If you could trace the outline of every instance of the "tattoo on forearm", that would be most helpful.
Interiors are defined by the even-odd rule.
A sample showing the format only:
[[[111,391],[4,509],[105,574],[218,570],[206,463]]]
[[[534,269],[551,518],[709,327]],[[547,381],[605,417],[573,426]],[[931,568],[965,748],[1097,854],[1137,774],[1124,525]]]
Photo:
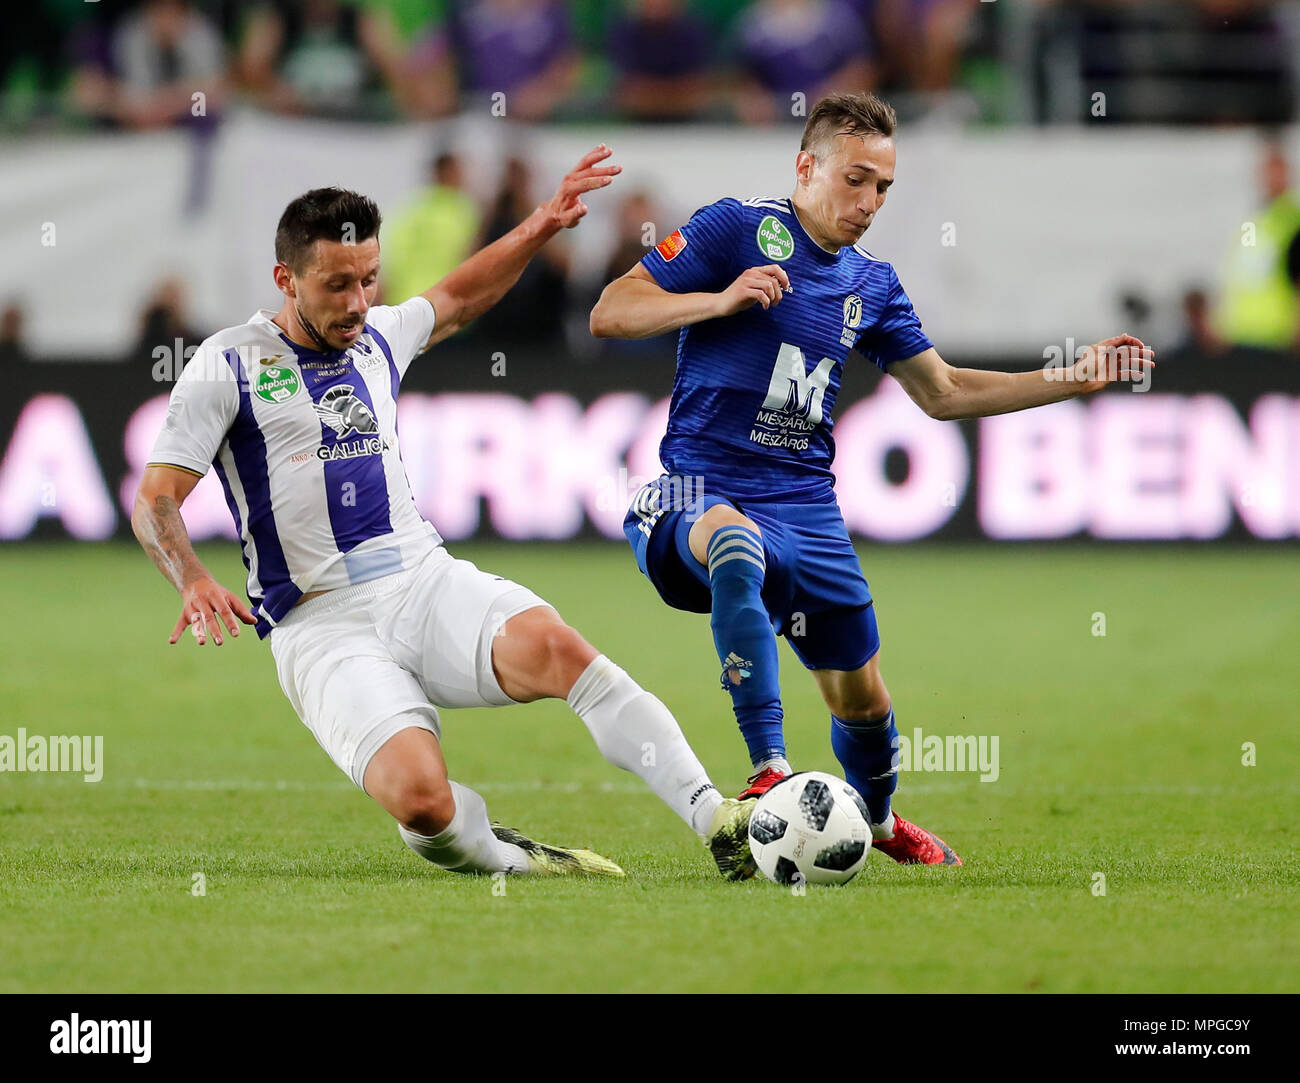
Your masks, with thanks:
[[[206,574],[193,549],[176,501],[169,496],[159,495],[153,502],[137,524],[137,536],[145,550],[166,578],[180,591],[196,577]]]

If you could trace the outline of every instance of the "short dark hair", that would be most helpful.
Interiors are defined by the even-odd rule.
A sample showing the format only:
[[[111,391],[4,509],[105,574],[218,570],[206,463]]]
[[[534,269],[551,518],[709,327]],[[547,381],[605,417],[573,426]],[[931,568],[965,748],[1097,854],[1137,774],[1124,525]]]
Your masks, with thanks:
[[[897,116],[892,106],[869,92],[832,94],[818,101],[808,117],[804,130],[800,149],[811,152],[815,155],[826,152],[832,138],[840,134],[859,135],[875,134],[893,138],[897,124]]]
[[[277,261],[284,263],[296,272],[302,270],[311,247],[318,240],[358,243],[378,235],[381,217],[377,204],[369,198],[353,191],[331,187],[310,190],[289,203],[279,220],[275,238],[275,253]]]

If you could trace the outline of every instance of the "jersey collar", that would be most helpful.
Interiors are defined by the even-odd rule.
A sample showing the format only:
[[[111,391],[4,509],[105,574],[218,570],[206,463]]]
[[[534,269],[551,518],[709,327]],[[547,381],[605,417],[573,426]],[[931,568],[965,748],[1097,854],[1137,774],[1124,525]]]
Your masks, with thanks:
[[[308,346],[301,345],[290,339],[281,327],[274,322],[275,311],[267,309],[259,309],[253,319],[264,321],[268,326],[268,330],[276,335],[292,350],[300,357],[305,355],[313,359],[320,359],[332,361],[340,359],[346,354],[348,350],[337,350],[326,352],[322,352]]]
[[[806,240],[813,258],[819,262],[827,264],[835,264],[840,260],[842,249],[834,253],[828,252],[812,238],[804,226],[794,205],[792,197],[789,201],[791,217]]]

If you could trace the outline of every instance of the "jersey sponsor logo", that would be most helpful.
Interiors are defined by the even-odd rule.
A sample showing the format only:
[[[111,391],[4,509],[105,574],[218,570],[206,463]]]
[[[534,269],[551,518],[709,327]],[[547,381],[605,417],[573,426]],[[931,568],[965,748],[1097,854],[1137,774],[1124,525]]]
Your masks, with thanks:
[[[322,461],[336,461],[380,454],[390,449],[389,443],[378,436],[370,436],[362,440],[340,443],[329,446],[322,444],[316,450],[315,456]]]
[[[669,262],[679,254],[687,245],[687,241],[680,228],[656,246],[656,250],[665,262]]]
[[[340,384],[327,390],[315,406],[315,410],[323,422],[331,428],[340,439],[350,433],[365,434],[378,432],[377,420],[367,405],[354,394],[354,385]]]
[[[287,368],[269,367],[258,373],[254,386],[254,393],[263,400],[269,403],[283,403],[296,396],[302,388],[302,382],[296,371]]]
[[[787,260],[793,255],[795,244],[793,236],[781,221],[773,215],[766,215],[760,223],[757,232],[757,243],[760,250],[767,258],[777,261]]]
[[[808,372],[802,349],[787,343],[782,343],[775,362],[766,397],[756,416],[750,435],[751,441],[763,446],[784,448],[801,452],[808,448],[811,434],[823,421],[823,399],[836,360],[823,357],[812,371]]]

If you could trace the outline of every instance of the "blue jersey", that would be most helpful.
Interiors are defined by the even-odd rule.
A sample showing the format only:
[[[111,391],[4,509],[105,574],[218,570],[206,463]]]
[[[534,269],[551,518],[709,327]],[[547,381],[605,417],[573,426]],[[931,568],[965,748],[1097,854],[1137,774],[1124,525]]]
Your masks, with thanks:
[[[646,255],[641,263],[663,289],[677,293],[722,291],[749,267],[778,263],[786,270],[792,289],[767,311],[757,304],[732,316],[704,321],[681,329],[668,427],[659,455],[670,475],[705,477],[711,489],[739,499],[813,501],[833,499],[833,409],[848,352],[855,348],[882,368],[932,347],[892,266],[853,246],[827,253],[803,229],[789,199],[724,199],[696,211],[688,223]]]

